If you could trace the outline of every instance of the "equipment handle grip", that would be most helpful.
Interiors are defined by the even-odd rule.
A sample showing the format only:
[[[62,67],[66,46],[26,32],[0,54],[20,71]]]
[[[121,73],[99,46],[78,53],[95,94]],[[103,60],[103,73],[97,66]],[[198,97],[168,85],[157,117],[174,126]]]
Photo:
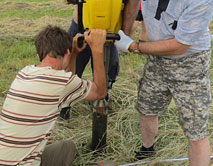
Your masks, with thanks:
[[[112,34],[108,33],[106,36],[106,39],[109,40],[120,40],[120,36],[117,34]],[[84,35],[82,34],[78,37],[77,42],[78,46],[80,49],[83,45]]]
[[[120,36],[117,34],[113,34],[107,33],[106,38],[108,40],[120,40]]]
[[[70,4],[78,4],[80,2],[77,0],[68,0],[66,1]]]

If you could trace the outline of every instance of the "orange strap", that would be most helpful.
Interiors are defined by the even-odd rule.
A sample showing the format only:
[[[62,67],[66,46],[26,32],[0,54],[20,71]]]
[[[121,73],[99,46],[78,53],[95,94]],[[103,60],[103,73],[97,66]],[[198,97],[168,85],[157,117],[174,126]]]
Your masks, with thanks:
[[[100,162],[97,162],[101,165],[99,166],[104,166],[104,164]]]

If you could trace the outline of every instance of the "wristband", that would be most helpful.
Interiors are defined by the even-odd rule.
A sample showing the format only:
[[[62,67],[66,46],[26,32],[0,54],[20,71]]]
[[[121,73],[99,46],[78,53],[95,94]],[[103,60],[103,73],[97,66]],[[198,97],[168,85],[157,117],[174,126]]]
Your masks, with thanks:
[[[139,47],[139,43],[141,42],[135,42],[131,44],[128,50],[131,52],[136,53],[140,53]]]

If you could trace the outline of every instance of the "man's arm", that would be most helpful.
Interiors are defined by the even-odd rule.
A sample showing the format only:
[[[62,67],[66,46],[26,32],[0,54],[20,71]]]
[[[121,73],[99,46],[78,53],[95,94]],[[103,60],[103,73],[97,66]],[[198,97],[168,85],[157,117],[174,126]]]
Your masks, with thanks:
[[[94,65],[93,74],[93,80],[91,89],[88,95],[85,99],[86,100],[95,100],[104,98],[106,95],[106,81],[105,70],[103,60],[103,49],[106,38],[106,30],[94,29],[89,32],[84,32],[85,40],[89,45],[91,49],[93,58],[93,67]]]
[[[124,8],[123,20],[122,29],[125,33],[125,34],[130,35],[133,23],[135,20],[138,12],[139,6],[139,4],[140,0],[127,0],[127,2]]]
[[[139,52],[145,54],[149,54],[159,56],[165,56],[180,55],[185,53],[190,46],[188,45],[183,44],[179,42],[174,38],[175,39],[165,40],[149,42],[134,42],[130,45],[129,50],[130,51],[135,52],[135,50],[139,50]]]
[[[73,20],[74,18],[75,23],[78,23],[78,6],[76,5],[74,5],[73,16]]]
[[[180,55],[185,53],[190,46],[190,45],[183,44],[177,41],[176,38],[167,40],[163,40],[150,42],[135,42],[128,36],[123,33],[123,31],[119,31],[119,34],[121,38],[119,41],[115,41],[115,45],[117,49],[124,52],[129,52],[127,51],[144,54],[149,54],[159,56],[165,56]]]

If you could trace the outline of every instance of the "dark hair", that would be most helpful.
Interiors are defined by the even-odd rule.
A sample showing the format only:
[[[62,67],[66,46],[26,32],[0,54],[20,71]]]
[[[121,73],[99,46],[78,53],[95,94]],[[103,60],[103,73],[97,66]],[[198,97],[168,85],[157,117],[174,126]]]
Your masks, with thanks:
[[[41,31],[39,33],[35,38],[35,42],[36,50],[40,60],[41,61],[48,55],[55,58],[62,57],[66,54],[68,48],[69,49],[71,53],[72,49],[72,37],[64,30],[58,27],[54,27],[50,25],[49,25]]]

